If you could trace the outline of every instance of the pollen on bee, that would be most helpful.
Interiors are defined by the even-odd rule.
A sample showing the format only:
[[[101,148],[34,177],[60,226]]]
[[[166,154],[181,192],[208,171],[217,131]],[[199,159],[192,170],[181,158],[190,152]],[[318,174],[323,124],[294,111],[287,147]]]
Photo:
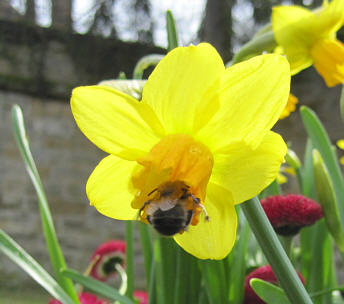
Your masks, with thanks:
[[[200,214],[203,210],[205,220],[209,221],[209,217],[204,206],[201,203],[200,199],[190,192],[190,187],[182,181],[175,181],[173,182],[167,182],[154,189],[148,194],[149,200],[146,201],[140,209],[138,215],[139,219],[150,224],[161,234],[167,236],[171,236],[177,233],[183,233],[189,225],[198,225]]]

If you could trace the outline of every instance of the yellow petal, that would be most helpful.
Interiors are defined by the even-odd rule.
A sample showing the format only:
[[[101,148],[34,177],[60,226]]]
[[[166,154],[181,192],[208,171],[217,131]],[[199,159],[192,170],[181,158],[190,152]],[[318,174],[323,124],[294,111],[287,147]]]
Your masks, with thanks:
[[[109,217],[120,220],[134,220],[137,218],[138,210],[131,207],[131,201],[133,200],[134,196],[132,192],[131,177],[133,171],[137,163],[134,161],[127,161],[112,155],[111,155],[104,158],[93,171],[86,184],[86,192],[91,204],[102,214]]]
[[[209,183],[208,187],[206,200],[204,204],[209,216],[209,221],[206,221],[203,216],[197,226],[189,226],[188,230],[181,234],[176,235],[174,238],[179,245],[186,251],[200,259],[215,259],[217,260],[225,258],[231,250],[235,242],[237,225],[237,218],[233,202],[230,194],[224,188]]]
[[[255,150],[240,142],[234,143],[224,151],[214,154],[214,166],[210,182],[217,184],[225,188],[231,193],[236,204],[240,203],[253,197],[258,194],[272,182],[277,177],[279,170],[281,164],[287,151],[287,147],[284,142],[281,136],[274,132],[270,131],[264,138],[260,145]]]
[[[257,147],[265,135],[272,127],[279,118],[282,111],[285,107],[288,99],[290,86],[290,76],[289,65],[286,59],[279,55],[269,54],[252,58],[227,69],[220,81],[220,87],[217,92],[220,103],[220,108],[207,124],[205,125],[195,137],[208,145],[213,153],[235,141],[243,141],[253,147]]]
[[[295,74],[305,68],[312,64],[312,59],[310,55],[310,48],[318,41],[324,39],[334,39],[336,33],[344,23],[344,0],[336,0],[312,12],[299,6],[281,6],[273,8],[272,19],[273,31],[277,42],[283,49],[290,63],[292,74]]]
[[[202,101],[203,96],[207,90],[225,69],[221,58],[217,52],[210,44],[202,43],[197,46],[179,47],[173,50],[164,57],[151,74],[143,90],[142,102],[148,104],[152,107],[168,133],[192,133],[195,111]]]
[[[314,42],[315,33],[312,33],[312,29],[307,28],[305,25],[306,20],[311,20],[315,17],[313,13],[308,10],[298,6],[279,6],[273,8],[272,17],[272,24],[275,38],[278,44],[283,47],[283,50],[286,54],[291,67],[291,73],[295,74],[311,65],[312,61],[309,52],[310,47]]]
[[[100,148],[108,153],[120,156],[126,159],[133,160],[145,154],[159,139],[160,134],[163,132],[156,117],[148,105],[144,105],[140,103],[132,97],[114,89],[106,86],[90,86],[88,87],[79,87],[73,90],[73,94],[71,100],[71,106],[74,117],[81,131],[95,144]]]
[[[323,38],[330,38],[329,35],[333,34],[339,30],[343,26],[344,22],[344,0],[335,0],[330,2],[330,4],[325,7],[318,15],[318,21],[314,29],[316,31],[321,32]]]

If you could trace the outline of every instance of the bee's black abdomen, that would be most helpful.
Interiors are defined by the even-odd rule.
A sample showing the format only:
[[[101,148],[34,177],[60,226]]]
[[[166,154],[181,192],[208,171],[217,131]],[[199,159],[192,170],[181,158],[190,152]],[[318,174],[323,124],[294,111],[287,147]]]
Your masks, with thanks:
[[[161,234],[167,236],[172,236],[177,233],[186,228],[186,227],[190,222],[192,216],[192,212],[186,210],[181,206],[177,204],[177,205],[170,209],[163,212],[161,209],[156,210],[152,216],[148,216],[147,219],[152,226]]]

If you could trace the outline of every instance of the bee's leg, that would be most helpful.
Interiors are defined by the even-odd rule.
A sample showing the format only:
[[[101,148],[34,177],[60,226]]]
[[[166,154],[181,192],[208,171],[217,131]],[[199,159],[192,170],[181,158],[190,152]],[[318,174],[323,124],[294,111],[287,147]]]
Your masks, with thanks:
[[[196,204],[201,207],[202,210],[205,216],[205,218],[208,222],[209,221],[209,217],[205,208],[201,203],[199,198],[198,198],[192,194],[189,195],[192,197],[192,198],[195,204]]]
[[[137,217],[137,220],[139,220],[141,216],[141,214],[145,207],[151,203],[150,199],[148,202],[147,200],[139,210]]]
[[[149,193],[148,192],[148,196],[149,196],[158,190],[158,188],[156,188]]]

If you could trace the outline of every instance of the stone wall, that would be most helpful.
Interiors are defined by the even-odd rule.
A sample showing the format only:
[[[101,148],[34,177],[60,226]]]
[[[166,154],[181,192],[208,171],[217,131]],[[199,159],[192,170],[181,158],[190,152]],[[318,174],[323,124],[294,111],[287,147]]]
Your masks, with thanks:
[[[21,158],[12,134],[10,112],[12,105],[18,104],[22,107],[32,151],[47,194],[59,239],[68,265],[83,272],[87,266],[93,250],[102,242],[112,239],[124,239],[124,223],[104,217],[90,207],[85,192],[85,183],[90,173],[105,154],[88,141],[76,126],[70,110],[69,99],[72,88],[81,85],[95,84],[104,79],[115,78],[121,70],[130,77],[136,63],[142,56],[152,53],[164,53],[164,50],[147,45],[109,40],[96,37],[72,34],[6,21],[0,21],[0,206],[0,227],[8,233],[36,259],[49,269],[49,260],[42,231],[36,195]],[[20,269],[0,253],[0,287],[15,287],[32,284],[32,280]],[[137,287],[144,288],[143,262],[140,250],[140,243],[136,242]]]
[[[124,239],[124,223],[106,218],[95,211],[89,204],[85,194],[85,183],[90,173],[104,154],[86,139],[75,125],[68,102],[71,89],[78,85],[94,84],[103,79],[116,77],[121,70],[130,75],[136,62],[141,56],[151,53],[162,53],[163,50],[143,45],[125,43],[80,35],[68,35],[61,32],[1,21],[0,26],[0,210],[0,227],[7,232],[21,245],[46,267],[49,263],[41,226],[36,196],[13,138],[10,119],[10,109],[13,104],[19,104],[23,110],[29,138],[33,154],[38,166],[52,211],[57,231],[64,254],[70,267],[83,271],[94,248],[101,242],[115,238]],[[293,78],[292,92],[300,98],[300,103],[312,106],[324,122],[334,140],[344,137],[339,111],[339,100],[340,88],[328,89],[312,68]],[[279,122],[276,128],[298,153],[302,153],[305,145],[305,133],[301,123],[299,113],[295,114]],[[4,256],[0,254],[0,286],[18,286],[32,283],[31,279]],[[144,287],[142,260],[139,243],[136,241],[137,287]]]

